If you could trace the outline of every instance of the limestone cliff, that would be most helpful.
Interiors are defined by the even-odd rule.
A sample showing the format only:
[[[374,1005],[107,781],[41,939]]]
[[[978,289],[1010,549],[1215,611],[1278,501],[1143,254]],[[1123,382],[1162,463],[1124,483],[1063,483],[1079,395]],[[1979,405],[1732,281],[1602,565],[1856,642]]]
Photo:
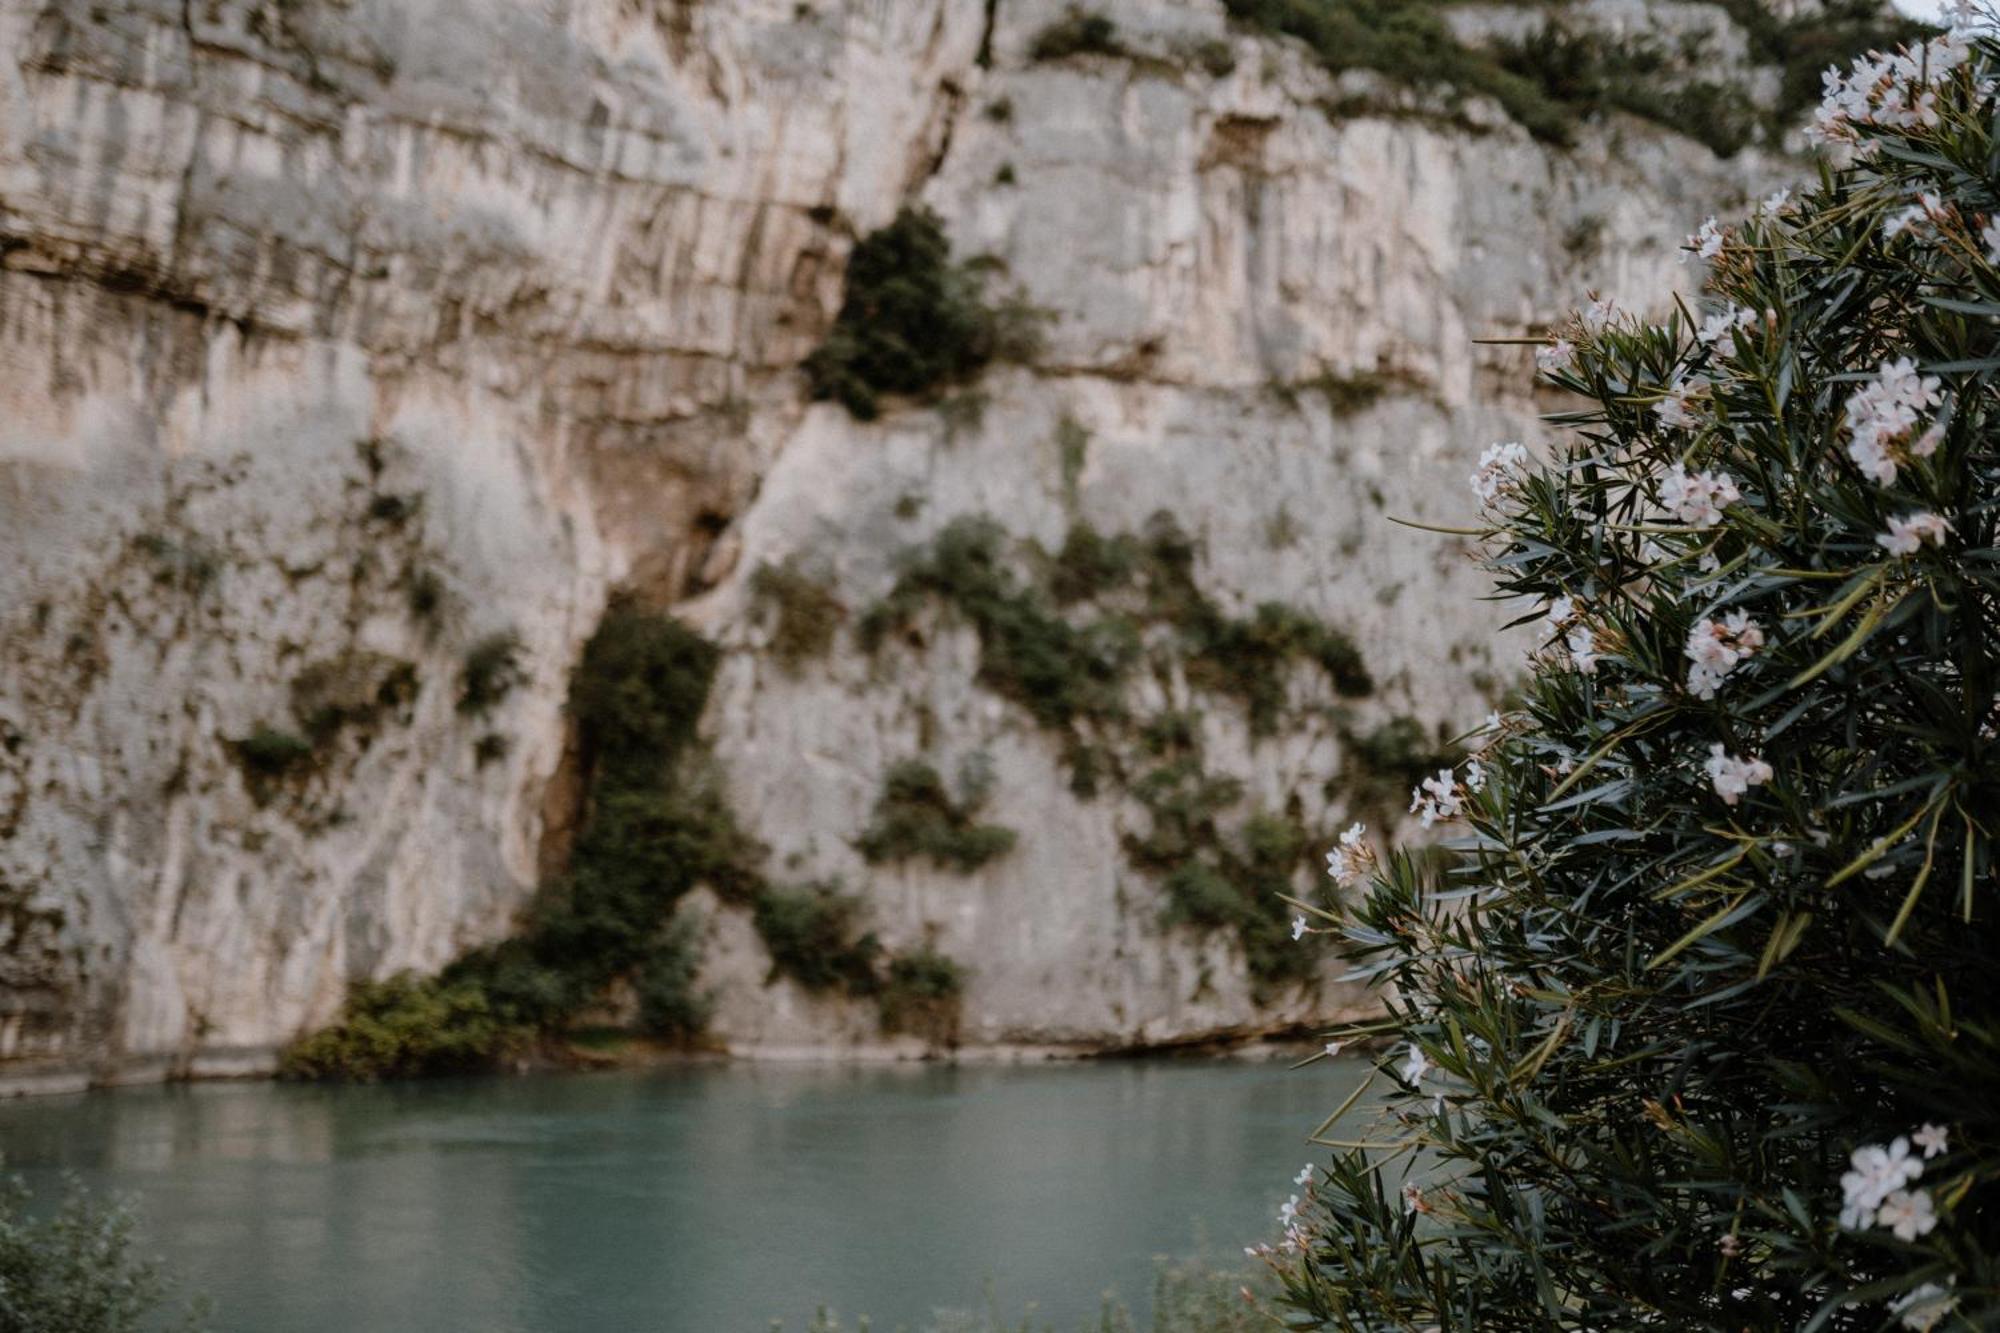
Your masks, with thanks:
[[[1645,309],[1692,288],[1677,238],[1778,171],[1622,117],[1551,147],[1478,98],[1441,117],[1326,73],[1299,44],[1231,26],[1212,0],[1123,0],[1116,51],[1030,52],[1065,9],[1053,0],[549,0],[0,0],[0,884],[0,1071],[91,1070],[105,1078],[246,1068],[337,1009],[349,980],[437,966],[508,931],[576,813],[564,707],[570,669],[616,589],[673,609],[727,650],[705,726],[734,807],[787,877],[845,883],[891,949],[927,944],[969,969],[959,1035],[969,1044],[1116,1044],[1286,1025],[1339,1005],[1333,985],[1256,995],[1234,935],[1163,924],[1164,889],[1131,855],[1149,812],[1126,786],[1079,798],[1062,739],[982,679],[977,630],[943,606],[868,651],[854,631],[915,549],[973,514],[1053,553],[1076,525],[1137,534],[1163,513],[1191,540],[1200,591],[1228,616],[1280,602],[1348,636],[1375,688],[1346,698],[1319,672],[1288,667],[1283,725],[1255,735],[1241,703],[1172,668],[1134,678],[1135,712],[1187,714],[1208,770],[1241,780],[1224,825],[1272,810],[1319,837],[1359,805],[1353,747],[1404,716],[1426,737],[1476,722],[1516,659],[1459,545],[1387,521],[1462,522],[1470,460],[1488,442],[1537,432],[1526,349],[1474,342],[1538,330],[1593,288]],[[988,256],[997,281],[1046,312],[1041,353],[939,403],[894,402],[873,422],[808,397],[797,367],[830,326],[853,241],[914,202],[936,209],[959,256]],[[745,909],[698,894],[717,1036],[744,1051],[877,1044],[873,1010],[776,982]],[[980,818],[1016,831],[1012,849],[966,873],[856,849],[894,764],[983,773]],[[827,651],[780,658],[756,571],[790,563],[824,591],[837,625]],[[468,654],[518,635],[520,683],[468,698]]]

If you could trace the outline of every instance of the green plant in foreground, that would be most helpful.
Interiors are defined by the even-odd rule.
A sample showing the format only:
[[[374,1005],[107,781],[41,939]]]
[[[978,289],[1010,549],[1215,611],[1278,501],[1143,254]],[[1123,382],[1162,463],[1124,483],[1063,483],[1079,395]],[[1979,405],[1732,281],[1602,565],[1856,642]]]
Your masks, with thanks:
[[[56,1213],[41,1220],[29,1220],[30,1192],[18,1176],[0,1173],[0,1333],[134,1333],[143,1328],[157,1328],[171,1287],[157,1263],[134,1256],[132,1248],[133,1217],[119,1204],[98,1205],[73,1181]],[[202,1311],[197,1304],[175,1326],[191,1330],[200,1326]]]
[[[1580,403],[1552,419],[1574,430],[1539,466],[1517,445],[1494,446],[1475,477],[1499,591],[1529,604],[1543,642],[1520,706],[1482,731],[1474,758],[1423,780],[1413,809],[1462,832],[1439,857],[1373,856],[1357,829],[1331,859],[1344,884],[1375,868],[1367,887],[1324,917],[1383,990],[1387,1019],[1349,1031],[1390,1041],[1372,1080],[1388,1092],[1372,1123],[1329,1128],[1340,1149],[1287,1206],[1279,1269],[1291,1326],[1351,1330],[1914,1330],[2000,1327],[2000,970],[1995,970],[1994,841],[2000,834],[2000,165],[1995,42],[1957,35],[1832,77],[1815,132],[1851,161],[1796,202],[1777,194],[1738,229],[1706,224],[1688,245],[1713,263],[1711,309],[1646,325],[1599,303],[1540,353],[1544,371]]]

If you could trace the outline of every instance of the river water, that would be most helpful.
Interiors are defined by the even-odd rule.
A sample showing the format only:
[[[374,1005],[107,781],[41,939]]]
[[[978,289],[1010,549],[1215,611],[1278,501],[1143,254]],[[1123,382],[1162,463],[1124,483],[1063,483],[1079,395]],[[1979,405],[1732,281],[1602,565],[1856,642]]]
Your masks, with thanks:
[[[1094,1315],[1109,1288],[1144,1314],[1156,1258],[1208,1250],[1226,1264],[1275,1231],[1274,1209],[1311,1153],[1302,1140],[1363,1075],[1359,1064],[1324,1061],[1302,1070],[1241,1062],[1147,1061],[1011,1067],[801,1067],[734,1065],[348,1087],[239,1083],[132,1089],[0,1105],[0,1153],[49,1201],[67,1169],[93,1188],[128,1194],[142,1216],[142,1245],[214,1302],[217,1328],[265,1333],[356,1333],[362,1331],[766,1333],[775,1318],[799,1333],[820,1304],[883,1329],[921,1325],[936,1308],[1027,1307],[1063,1331]]]

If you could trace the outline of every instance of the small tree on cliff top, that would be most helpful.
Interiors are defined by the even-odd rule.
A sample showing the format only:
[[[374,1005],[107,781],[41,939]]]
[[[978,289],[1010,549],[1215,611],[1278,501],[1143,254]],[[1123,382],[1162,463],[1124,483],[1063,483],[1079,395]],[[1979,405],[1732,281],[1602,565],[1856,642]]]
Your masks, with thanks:
[[[1339,1155],[1303,1176],[1274,1248],[1292,1326],[1376,1330],[1724,1330],[2000,1328],[2000,995],[1993,839],[2000,834],[2000,209],[2000,42],[1963,32],[1832,74],[1816,128],[1836,162],[1804,198],[1775,194],[1735,230],[1706,224],[1688,244],[1712,265],[1712,308],[1647,326],[1597,302],[1538,355],[1544,375],[1584,399],[1545,466],[1511,444],[1490,449],[1475,478],[1499,589],[1533,604],[1544,640],[1519,710],[1489,720],[1473,760],[1424,782],[1412,809],[1459,832],[1442,858],[1376,857],[1357,830],[1329,859],[1347,901],[1298,927],[1339,931],[1385,991],[1388,1019],[1344,1033],[1391,1039],[1371,1079],[1387,1095],[1368,1126],[1330,1129]]]

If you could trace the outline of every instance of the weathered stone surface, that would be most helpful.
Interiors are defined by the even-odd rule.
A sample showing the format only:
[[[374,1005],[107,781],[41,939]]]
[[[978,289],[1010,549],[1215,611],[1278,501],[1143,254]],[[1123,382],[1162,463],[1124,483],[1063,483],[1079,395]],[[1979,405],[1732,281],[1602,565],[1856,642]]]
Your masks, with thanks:
[[[1119,531],[1165,509],[1202,541],[1201,584],[1231,611],[1283,599],[1351,632],[1382,687],[1355,715],[1472,723],[1512,659],[1460,547],[1385,522],[1463,520],[1468,461],[1486,442],[1536,431],[1523,350],[1474,343],[1541,325],[1593,287],[1647,308],[1690,286],[1676,238],[1772,171],[1631,123],[1556,152],[1476,108],[1485,134],[1404,119],[1328,120],[1329,81],[1294,48],[1226,30],[1217,4],[1146,0],[1117,8],[1140,59],[1025,60],[1059,0],[692,4],[669,0],[245,3],[240,0],[0,0],[0,765],[0,1068],[235,1068],[334,1013],[348,979],[430,967],[504,933],[535,882],[542,838],[564,820],[565,679],[613,588],[669,602],[731,649],[706,724],[738,808],[785,876],[844,879],[892,949],[930,942],[971,968],[962,1032],[972,1044],[1155,1042],[1305,1020],[1340,1002],[1337,989],[1257,1007],[1231,943],[1160,928],[1158,890],[1125,863],[1130,800],[1076,801],[1048,736],[974,681],[977,645],[962,627],[871,661],[848,636],[794,673],[768,659],[746,580],[761,563],[808,555],[853,612],[890,586],[897,551],[974,512],[1053,548],[1075,518]],[[987,376],[979,424],[907,404],[866,425],[805,396],[795,367],[828,326],[851,239],[915,199],[939,209],[961,254],[989,254],[1053,319],[1041,361]],[[984,751],[998,778],[986,817],[1021,831],[1015,851],[970,875],[864,864],[853,846],[888,765],[927,750],[942,771]],[[704,895],[719,1034],[744,1051],[877,1046],[871,1011],[774,988],[748,919]],[[1210,763],[1247,779],[1249,808],[1299,794],[1313,822],[1343,818],[1338,728],[1300,679],[1301,722],[1256,744],[1232,704],[1202,702]],[[506,628],[520,633],[527,679],[482,718],[457,707],[467,648]],[[318,728],[297,701],[380,668],[408,671],[393,706]],[[1299,383],[1380,372],[1393,391],[1348,416]],[[1198,37],[1228,41],[1236,67],[1219,78],[1173,54]],[[1055,440],[1064,417],[1090,432],[1070,485]]]

